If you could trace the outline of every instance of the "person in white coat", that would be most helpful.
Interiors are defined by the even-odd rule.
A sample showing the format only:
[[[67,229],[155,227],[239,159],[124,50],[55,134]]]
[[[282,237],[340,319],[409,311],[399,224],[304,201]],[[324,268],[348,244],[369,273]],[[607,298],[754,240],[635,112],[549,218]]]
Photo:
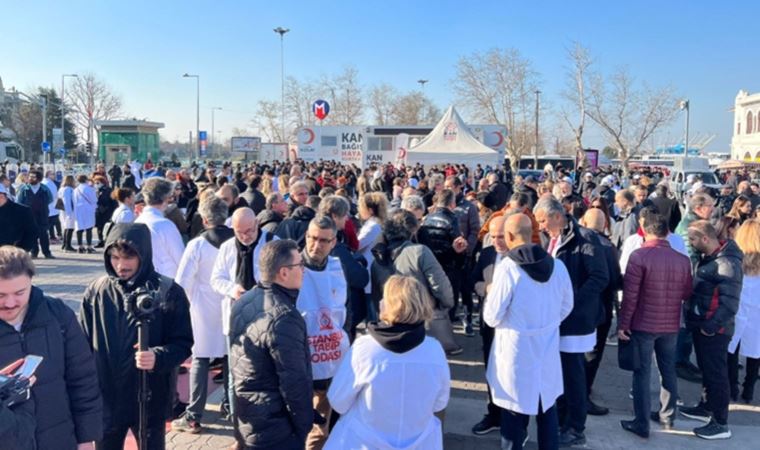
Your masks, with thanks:
[[[232,216],[231,224],[235,239],[229,239],[220,246],[215,258],[211,274],[210,285],[215,292],[223,296],[221,304],[222,318],[222,332],[224,336],[229,336],[232,305],[237,300],[246,292],[252,289],[260,279],[259,261],[261,252],[266,243],[279,238],[264,230],[259,231],[256,216],[252,209],[244,207],[236,210]],[[233,381],[231,375],[224,382],[228,387],[228,401],[230,409],[229,414],[234,413],[234,402],[229,397],[234,391],[231,385]],[[226,339],[228,356],[230,342]]]
[[[73,235],[76,224],[76,218],[74,212],[74,199],[75,181],[73,175],[68,175],[64,177],[62,185],[57,194],[57,198],[61,200],[63,207],[61,211],[61,223],[63,230],[63,239],[62,250],[66,252],[77,252],[72,246]]]
[[[760,220],[747,220],[738,230],[736,236],[736,243],[744,254],[742,265],[744,275],[739,307],[736,317],[735,331],[729,346],[728,364],[729,370],[730,393],[733,400],[737,401],[739,396],[738,375],[738,363],[739,355],[746,357],[746,371],[741,398],[747,403],[752,403],[754,390],[760,368],[760,302]]]
[[[137,217],[134,211],[135,199],[135,195],[133,190],[125,187],[126,188],[115,188],[112,193],[112,198],[118,202],[118,206],[113,212],[110,220],[113,224],[122,223],[133,223]]]
[[[368,324],[368,334],[357,338],[334,377],[327,395],[333,409],[341,415],[325,445],[325,450],[389,450],[394,449],[415,450],[438,450],[443,449],[442,423],[438,416],[442,416],[450,397],[450,371],[442,346],[435,338],[425,335],[424,322],[433,317],[433,302],[424,286],[412,276],[392,275],[385,285],[379,321]]]
[[[155,177],[149,179],[144,183],[142,191],[146,205],[142,213],[134,222],[144,224],[149,228],[151,235],[152,255],[154,268],[159,273],[170,278],[175,278],[180,261],[184,251],[184,245],[180,234],[175,224],[164,216],[164,212],[172,200],[173,190],[172,183],[162,178]]]
[[[648,206],[641,209],[638,215],[639,229],[637,233],[627,237],[624,241],[620,251],[620,264],[621,272],[625,274],[625,269],[632,253],[641,247],[644,241],[643,224],[648,216],[660,213],[654,206]],[[669,232],[666,238],[672,249],[686,256],[689,256],[684,240],[679,234]]]
[[[559,428],[556,400],[563,392],[563,381],[560,357],[560,324],[570,313],[573,307],[573,294],[572,285],[567,269],[561,260],[555,259],[539,246],[531,242],[532,224],[527,215],[519,213],[506,218],[504,233],[509,251],[496,268],[493,282],[483,309],[483,321],[496,330],[486,375],[494,403],[501,408],[501,432],[502,448],[520,450],[526,441],[529,416],[537,415],[539,449],[558,448]]]
[[[194,344],[192,350],[192,362],[190,372],[190,398],[184,416],[171,422],[173,431],[201,432],[201,422],[206,404],[208,373],[211,359],[223,357],[227,354],[227,347],[222,328],[222,310],[221,306],[224,296],[214,291],[211,285],[211,276],[219,248],[225,241],[234,238],[234,232],[224,225],[228,212],[227,204],[221,199],[211,196],[200,202],[198,211],[203,221],[205,232],[189,242],[181,260],[175,281],[184,289],[190,302],[190,315],[193,332]],[[224,384],[225,398],[227,398],[227,384]],[[228,409],[225,401],[222,409]]]
[[[58,191],[58,187],[55,181],[55,172],[51,170],[45,171],[45,177],[42,182],[48,189],[51,193],[52,202],[49,205],[48,229],[50,240],[63,237],[60,220],[60,211],[56,207]]]
[[[74,213],[76,225],[76,233],[79,253],[96,253],[96,251],[92,246],[92,230],[95,225],[95,215],[97,204],[97,195],[95,190],[89,183],[88,177],[81,173],[77,178],[78,185],[74,191]],[[86,236],[87,248],[83,247],[83,233]]]
[[[384,193],[380,192],[364,193],[359,199],[358,212],[363,224],[359,231],[357,238],[359,242],[359,246],[357,252],[363,256],[367,262],[367,269],[371,276],[371,269],[374,259],[372,250],[381,238],[382,234],[382,224],[387,219],[388,201]],[[372,284],[370,280],[365,287],[365,294],[369,295],[372,291]],[[377,311],[372,311],[372,314],[376,315]],[[373,305],[370,301],[368,306]]]
[[[325,419],[323,423],[315,423],[306,440],[306,449],[322,449],[329,433],[331,407],[327,397],[327,390],[336,371],[349,348],[348,334],[344,330],[347,315],[346,304],[348,289],[340,258],[329,256],[336,244],[337,230],[335,222],[329,216],[321,215],[311,220],[306,231],[304,248],[302,255],[305,267],[302,285],[296,303],[296,307],[305,320],[310,349],[313,383],[313,402],[315,410]]]

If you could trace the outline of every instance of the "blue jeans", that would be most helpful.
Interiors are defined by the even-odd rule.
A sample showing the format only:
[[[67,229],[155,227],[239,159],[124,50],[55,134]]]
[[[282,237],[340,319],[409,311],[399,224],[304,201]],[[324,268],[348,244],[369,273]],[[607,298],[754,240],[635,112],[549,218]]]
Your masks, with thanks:
[[[501,409],[501,448],[505,450],[520,450],[527,434],[527,427],[529,422],[530,416],[504,409]],[[538,436],[538,445],[540,450],[552,450],[558,448],[559,424],[557,411],[555,405],[543,412],[543,406],[539,403],[539,412],[536,417]]]
[[[655,334],[637,331],[631,333],[632,344],[638,346],[640,357],[639,368],[633,372],[633,390],[635,418],[636,427],[640,430],[649,430],[651,407],[650,385],[652,354],[654,352],[660,374],[661,383],[659,415],[661,422],[673,422],[676,414],[676,401],[678,397],[675,364],[677,333]]]

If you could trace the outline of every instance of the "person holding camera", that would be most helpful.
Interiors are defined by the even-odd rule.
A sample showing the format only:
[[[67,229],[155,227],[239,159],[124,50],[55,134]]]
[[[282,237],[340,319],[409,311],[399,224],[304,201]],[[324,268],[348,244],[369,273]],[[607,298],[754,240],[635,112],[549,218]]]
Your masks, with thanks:
[[[165,449],[165,422],[167,418],[167,405],[172,399],[173,392],[169,387],[172,373],[191,353],[193,340],[188,301],[183,289],[169,278],[161,275],[154,269],[151,245],[151,232],[145,224],[128,224],[115,224],[108,236],[105,249],[105,267],[107,274],[90,284],[85,292],[80,314],[81,325],[94,352],[104,403],[104,436],[96,448],[105,450],[122,448],[128,430],[139,436],[138,418],[140,411],[147,412],[147,449]],[[138,403],[140,371],[147,371],[147,387],[150,392],[146,406]],[[138,351],[138,324],[148,322],[148,351]]]
[[[26,430],[31,430],[31,447],[40,449],[89,450],[102,435],[102,406],[93,357],[73,312],[61,300],[45,296],[42,290],[32,285],[35,268],[30,255],[21,249],[4,245],[0,250],[0,365],[3,376],[18,372],[17,361],[33,354],[42,357],[42,361],[34,373],[36,381],[31,389],[31,399],[0,408],[0,448],[29,448],[29,434]]]

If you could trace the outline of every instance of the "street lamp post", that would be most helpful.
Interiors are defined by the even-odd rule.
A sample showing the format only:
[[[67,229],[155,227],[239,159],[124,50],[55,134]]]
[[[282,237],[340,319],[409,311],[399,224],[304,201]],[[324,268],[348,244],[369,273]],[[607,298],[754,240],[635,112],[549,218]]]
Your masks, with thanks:
[[[534,159],[534,170],[539,170],[538,165],[538,156],[539,134],[539,100],[541,92],[540,90],[536,90],[535,93],[536,97],[535,116],[535,128]]]
[[[284,35],[291,30],[282,27],[278,27],[272,30],[280,35],[281,43],[281,118],[282,138],[284,142],[286,138],[285,135],[285,115],[284,92]]]
[[[195,74],[190,74],[186,73],[182,75],[185,78],[196,78],[196,149],[198,158],[200,161],[200,151],[199,128],[199,75]]]
[[[690,101],[687,99],[681,101],[679,107],[686,112],[685,117],[685,132],[684,153],[684,157],[688,158],[689,154],[688,155],[689,145],[689,129]]]
[[[66,149],[65,148],[65,77],[79,78],[77,74],[63,74],[61,77],[61,134],[62,148]]]
[[[222,108],[220,107],[212,107],[211,110],[212,121],[211,122],[211,147],[212,151],[215,151],[215,116],[214,114],[216,110],[222,110]]]
[[[421,90],[424,94],[424,90],[425,84],[429,82],[429,80],[425,79],[421,79],[417,80],[417,83],[420,84],[421,88]]]

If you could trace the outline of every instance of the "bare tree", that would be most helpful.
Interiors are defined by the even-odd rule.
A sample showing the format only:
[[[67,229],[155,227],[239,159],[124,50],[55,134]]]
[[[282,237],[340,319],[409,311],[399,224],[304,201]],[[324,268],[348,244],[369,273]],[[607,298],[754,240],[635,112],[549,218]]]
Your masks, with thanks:
[[[279,102],[270,100],[260,100],[257,105],[257,109],[255,117],[252,121],[255,126],[258,127],[263,137],[270,142],[288,142],[282,134],[281,123],[281,105]]]
[[[441,110],[435,106],[429,98],[419,91],[413,91],[396,99],[392,109],[392,119],[394,123],[402,125],[424,125],[433,124],[441,117]]]
[[[579,43],[575,42],[572,48],[567,50],[567,56],[570,62],[570,67],[567,73],[567,85],[562,95],[570,107],[575,110],[576,120],[571,119],[571,115],[566,109],[562,109],[562,117],[575,137],[574,147],[576,158],[584,161],[582,165],[586,166],[584,149],[582,141],[587,113],[586,108],[588,97],[587,87],[590,74],[590,67],[593,62],[588,50]]]
[[[300,81],[293,77],[288,77],[286,85],[286,93],[285,98],[286,106],[287,122],[291,124],[291,134],[295,137],[295,130],[302,127],[314,125],[316,120],[312,111],[312,104],[319,96],[316,84],[308,81]]]
[[[369,93],[369,107],[373,116],[375,125],[387,125],[391,124],[394,111],[394,107],[400,95],[398,91],[391,85],[383,83],[372,88]]]
[[[71,108],[72,118],[78,130],[78,135],[86,142],[94,142],[94,121],[103,120],[109,120],[117,117],[122,114],[122,101],[119,95],[115,94],[106,83],[90,72],[75,78],[72,86],[66,90],[66,104]]]
[[[487,122],[501,124],[507,127],[506,147],[513,169],[517,168],[521,157],[529,151],[535,143],[533,119],[534,109],[534,93],[539,83],[539,77],[531,62],[516,49],[493,49],[485,53],[476,53],[460,58],[457,64],[457,77],[452,83],[457,93],[459,101],[476,119]]]
[[[352,125],[361,124],[363,120],[364,110],[364,104],[362,90],[358,77],[358,70],[353,67],[345,67],[342,73],[333,78],[326,81],[324,85],[330,92],[332,100],[331,105],[331,119],[330,123],[334,125]]]
[[[653,89],[644,84],[638,89],[627,69],[621,67],[607,81],[600,76],[594,76],[591,81],[587,115],[607,133],[613,147],[618,148],[618,154],[626,171],[629,159],[639,153],[643,146],[656,130],[670,123],[678,112],[678,105],[672,89],[667,87]]]

